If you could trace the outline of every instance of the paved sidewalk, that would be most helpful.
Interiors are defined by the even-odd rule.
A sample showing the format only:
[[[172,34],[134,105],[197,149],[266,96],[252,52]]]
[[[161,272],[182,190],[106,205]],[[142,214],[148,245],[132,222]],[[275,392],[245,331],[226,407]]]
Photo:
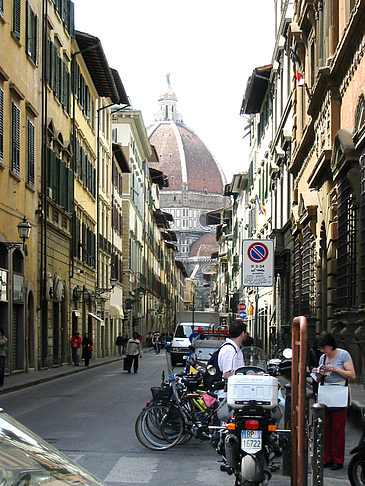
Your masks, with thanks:
[[[25,388],[56,379],[75,373],[84,372],[92,368],[109,364],[113,362],[120,361],[120,365],[122,369],[124,356],[114,355],[116,356],[101,358],[91,359],[88,367],[86,367],[82,361],[79,366],[74,366],[73,364],[69,364],[45,369],[38,371],[31,371],[27,373],[17,373],[10,376],[5,376],[4,385],[0,389],[0,395]],[[149,352],[152,348],[144,348],[143,352]]]

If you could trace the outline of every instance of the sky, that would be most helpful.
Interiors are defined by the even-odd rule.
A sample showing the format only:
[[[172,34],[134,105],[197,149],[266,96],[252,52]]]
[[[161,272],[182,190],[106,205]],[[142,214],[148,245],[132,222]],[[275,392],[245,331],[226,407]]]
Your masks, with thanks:
[[[170,74],[171,86],[178,99],[177,108],[185,124],[195,132],[208,148],[224,172],[227,182],[231,181],[234,174],[248,169],[248,136],[243,141],[244,129],[248,121],[239,114],[247,82],[254,68],[271,63],[274,41],[274,0],[102,0],[75,0],[75,29],[99,37],[110,67],[117,69],[133,108],[141,111],[146,128],[153,123],[155,114],[159,111],[158,97],[168,91],[166,74]]]

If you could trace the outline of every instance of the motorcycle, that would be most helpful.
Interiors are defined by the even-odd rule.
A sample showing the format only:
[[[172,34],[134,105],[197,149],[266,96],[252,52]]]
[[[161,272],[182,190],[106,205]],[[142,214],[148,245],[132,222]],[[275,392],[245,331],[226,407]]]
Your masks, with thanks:
[[[277,378],[269,374],[271,370],[266,370],[267,359],[260,348],[250,347],[244,349],[246,366],[239,368],[227,381],[227,404],[232,410],[231,420],[221,425],[221,438],[216,451],[222,456],[223,462],[221,469],[230,475],[234,474],[236,478],[235,486],[259,486],[268,483],[272,475],[273,465],[272,461],[275,456],[281,455],[282,450],[285,445],[282,436],[277,432],[282,413],[279,403],[279,383]]]
[[[352,486],[365,486],[365,427],[360,440],[358,446],[351,450],[349,454],[355,454],[351,459],[348,468],[348,475],[351,485]],[[361,407],[361,416],[363,421],[365,422],[365,407]]]
[[[286,348],[279,351],[278,357],[269,359],[267,363],[267,369],[269,373],[274,376],[282,376],[289,379],[291,378],[292,353],[291,348]]]

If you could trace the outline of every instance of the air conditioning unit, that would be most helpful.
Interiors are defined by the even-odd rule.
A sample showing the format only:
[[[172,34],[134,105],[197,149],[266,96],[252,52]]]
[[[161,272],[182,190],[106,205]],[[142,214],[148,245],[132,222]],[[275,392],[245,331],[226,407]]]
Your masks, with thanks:
[[[47,187],[47,189],[46,193],[48,198],[52,199],[53,195],[53,191],[51,187]]]

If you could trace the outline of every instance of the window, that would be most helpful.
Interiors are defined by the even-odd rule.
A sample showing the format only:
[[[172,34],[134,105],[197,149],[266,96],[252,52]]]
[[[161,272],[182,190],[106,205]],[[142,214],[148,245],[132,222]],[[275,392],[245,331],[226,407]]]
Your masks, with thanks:
[[[15,36],[19,39],[20,39],[21,21],[21,0],[13,0],[13,26],[12,31]]]
[[[27,183],[33,187],[34,185],[34,162],[35,158],[34,147],[34,124],[28,119],[27,126]]]
[[[20,110],[16,104],[12,101],[12,145],[11,164],[11,168],[12,172],[19,176],[20,174]]]
[[[0,88],[0,163],[3,163],[3,150],[4,130],[4,93],[3,89]]]
[[[28,56],[32,59],[36,66],[38,66],[39,52],[39,18],[32,10],[31,6],[28,1],[26,4],[26,51]]]
[[[3,15],[4,13],[4,11],[3,0],[0,0],[0,15]]]

